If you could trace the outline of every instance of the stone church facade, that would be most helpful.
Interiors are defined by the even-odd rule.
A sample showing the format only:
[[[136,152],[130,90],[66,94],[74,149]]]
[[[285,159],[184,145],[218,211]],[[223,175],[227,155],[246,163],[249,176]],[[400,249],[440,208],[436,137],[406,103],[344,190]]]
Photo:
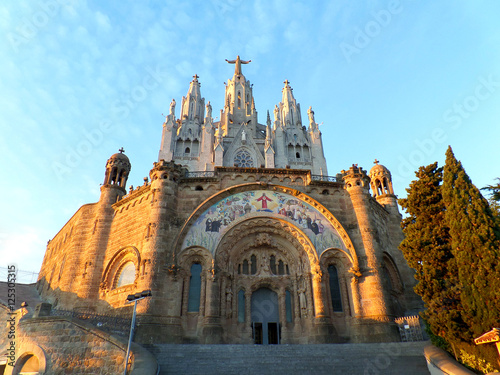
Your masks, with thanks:
[[[138,327],[135,341],[142,343],[253,343],[262,344],[396,341],[400,339],[393,318],[415,313],[421,306],[421,300],[413,293],[414,277],[398,248],[403,236],[400,226],[401,218],[388,169],[377,163],[368,173],[356,164],[329,178],[323,150],[322,136],[310,106],[307,123],[302,123],[301,106],[295,100],[289,81],[285,81],[281,102],[275,106],[272,119],[268,111],[266,124],[259,124],[251,85],[242,72],[243,61],[238,57],[228,63],[234,64],[234,76],[225,83],[225,103],[217,122],[212,116],[212,107],[201,95],[199,77],[195,75],[178,109],[174,99],[164,123],[159,158],[142,186],[125,190],[131,162],[122,150],[108,159],[99,202],[83,205],[48,244],[37,285],[41,298],[57,308],[130,317],[131,305],[125,303],[127,295],[150,288],[153,296],[137,303]]]

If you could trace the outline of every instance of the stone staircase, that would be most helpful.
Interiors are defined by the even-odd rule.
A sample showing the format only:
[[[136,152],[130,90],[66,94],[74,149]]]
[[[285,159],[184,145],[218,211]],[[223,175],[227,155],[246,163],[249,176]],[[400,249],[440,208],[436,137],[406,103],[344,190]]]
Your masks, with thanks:
[[[156,357],[160,365],[160,374],[191,375],[242,375],[246,374],[273,375],[283,374],[290,375],[307,374],[320,375],[324,374],[359,375],[429,375],[425,359],[423,355],[423,348],[429,342],[417,342],[403,343],[398,343],[308,345],[203,345],[187,344],[183,345],[167,344],[151,345],[147,347]]]

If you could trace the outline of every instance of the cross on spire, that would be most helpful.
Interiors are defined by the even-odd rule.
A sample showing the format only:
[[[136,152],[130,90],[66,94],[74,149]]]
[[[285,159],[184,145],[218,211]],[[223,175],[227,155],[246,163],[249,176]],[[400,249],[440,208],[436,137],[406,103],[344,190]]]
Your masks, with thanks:
[[[374,161],[374,164],[378,165],[379,163],[379,162],[376,158]]]
[[[124,153],[125,151],[122,146],[118,151],[121,153]]]
[[[284,81],[285,85],[285,86],[289,86],[290,81],[289,83],[288,79],[287,79]]]
[[[199,77],[196,73],[193,77],[195,82],[196,80],[197,82],[197,80]]]

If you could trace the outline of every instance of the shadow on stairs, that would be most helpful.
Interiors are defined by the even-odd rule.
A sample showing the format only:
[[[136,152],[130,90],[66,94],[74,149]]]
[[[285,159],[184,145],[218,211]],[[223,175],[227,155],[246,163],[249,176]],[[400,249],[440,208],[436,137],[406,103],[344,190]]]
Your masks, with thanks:
[[[311,374],[318,375],[327,374],[358,375],[429,375],[423,353],[423,349],[427,342],[400,342],[396,343],[342,344],[308,345],[231,345],[159,344],[146,346],[156,357],[161,367],[160,374],[191,375],[232,375],[254,374],[265,375],[276,375],[280,374],[295,375]]]

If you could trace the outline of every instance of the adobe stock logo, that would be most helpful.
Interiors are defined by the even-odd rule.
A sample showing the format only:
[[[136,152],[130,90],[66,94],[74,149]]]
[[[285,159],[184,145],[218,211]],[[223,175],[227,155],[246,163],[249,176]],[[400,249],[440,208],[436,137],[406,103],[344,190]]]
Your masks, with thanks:
[[[391,23],[393,16],[402,12],[403,8],[399,0],[393,0],[388,4],[387,9],[383,9],[377,12],[372,12],[373,18],[365,24],[363,28],[356,27],[354,30],[356,32],[352,44],[344,42],[340,43],[339,46],[347,62],[351,63],[351,57],[355,54],[360,54],[364,48],[365,48],[370,44],[373,39],[380,35],[383,29],[387,27]]]
[[[63,6],[71,6],[77,2],[74,0],[48,0],[37,3],[39,6],[39,10],[35,11],[31,16],[23,18],[20,23],[15,29],[15,32],[11,32],[7,33],[7,38],[13,50],[17,53],[22,45],[26,45],[40,33],[59,13]]]
[[[487,79],[483,76],[478,77],[477,81],[472,94],[466,96],[462,99],[454,102],[452,106],[443,112],[442,119],[446,125],[433,128],[427,138],[414,140],[415,148],[405,157],[399,156],[398,174],[392,177],[403,179],[413,176],[415,171],[422,165],[426,163],[427,158],[431,156],[439,145],[445,142],[450,131],[458,131],[462,126],[473,114],[479,110],[482,104],[493,96],[500,87],[500,81],[496,80],[493,75],[488,75]]]

